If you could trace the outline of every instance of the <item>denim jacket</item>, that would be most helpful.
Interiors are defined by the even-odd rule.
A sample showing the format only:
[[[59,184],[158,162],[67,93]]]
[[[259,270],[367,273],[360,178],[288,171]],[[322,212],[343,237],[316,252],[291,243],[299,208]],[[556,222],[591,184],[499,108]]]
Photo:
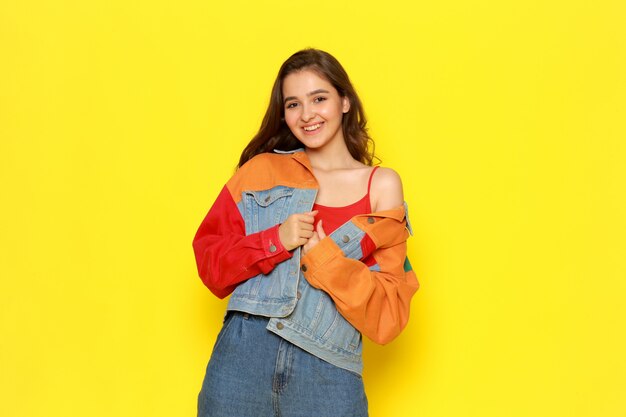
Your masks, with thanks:
[[[201,225],[194,239],[194,247],[199,273],[205,284],[220,298],[231,294],[227,309],[269,317],[267,329],[331,364],[362,374],[362,333],[379,343],[387,343],[401,332],[408,320],[410,300],[419,285],[406,256],[406,240],[410,231],[405,205],[396,209],[356,216],[323,239],[303,257],[299,247],[289,253],[282,245],[278,236],[278,226],[292,214],[310,211],[316,198],[318,186],[305,153],[299,150],[287,153],[258,155],[240,168],[223,189]],[[370,265],[361,262],[370,255],[375,261]]]

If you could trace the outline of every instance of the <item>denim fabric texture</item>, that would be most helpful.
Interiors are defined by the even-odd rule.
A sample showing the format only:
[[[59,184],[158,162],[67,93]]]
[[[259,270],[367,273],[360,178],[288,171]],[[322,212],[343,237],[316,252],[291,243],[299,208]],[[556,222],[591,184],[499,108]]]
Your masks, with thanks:
[[[332,299],[324,292],[311,286],[306,280],[300,270],[301,249],[297,248],[290,259],[278,265],[267,275],[261,274],[246,281],[238,286],[230,297],[227,309],[270,317],[267,328],[305,350],[337,366],[358,373],[363,373],[361,333],[339,314]],[[318,189],[289,187],[280,185],[266,190],[252,190],[244,191],[238,207],[246,225],[246,234],[256,233],[283,222],[292,214],[306,212],[312,209]],[[348,222],[329,235],[342,250],[346,257],[358,260],[364,257],[359,244],[365,233],[353,223]],[[311,175],[311,183],[316,181]]]
[[[217,339],[198,400],[198,417],[293,416],[363,417],[368,415],[362,376],[362,336],[353,323],[373,340],[386,343],[398,334],[408,319],[408,302],[419,285],[411,280],[412,273],[397,262],[405,257],[405,242],[411,227],[405,219],[406,205],[393,210],[356,215],[331,233],[305,256],[299,247],[261,273],[255,271],[230,287],[235,287],[229,298],[224,324]],[[244,165],[225,187],[243,220],[246,236],[258,236],[282,223],[292,214],[311,211],[317,195],[317,183],[304,152],[296,149],[290,157],[259,155]],[[276,250],[274,236],[264,242],[258,258]],[[347,302],[353,294],[353,282],[362,284],[353,304]],[[292,178],[281,164],[290,163],[297,175]],[[222,296],[223,287],[207,285],[217,296]],[[362,308],[365,301],[374,303],[366,316]],[[262,177],[257,182],[249,180],[254,173]],[[359,262],[371,255],[374,263]],[[381,271],[381,276],[371,277],[371,271]],[[201,246],[195,256],[205,257]],[[216,214],[210,221],[221,218]],[[238,268],[235,261],[230,268]]]
[[[361,376],[356,373],[334,366],[267,330],[268,318],[236,312],[228,312],[222,329],[219,334],[211,356],[198,400],[198,417],[368,417],[367,402]]]

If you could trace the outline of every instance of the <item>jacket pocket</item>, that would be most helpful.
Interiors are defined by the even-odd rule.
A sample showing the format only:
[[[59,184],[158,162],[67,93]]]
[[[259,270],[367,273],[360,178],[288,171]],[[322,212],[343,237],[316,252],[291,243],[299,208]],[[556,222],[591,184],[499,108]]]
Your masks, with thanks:
[[[294,188],[282,186],[278,186],[267,190],[258,191],[254,190],[243,192],[243,197],[245,201],[245,212],[246,234],[255,233],[271,227],[283,222],[287,216],[290,199],[294,192]]]

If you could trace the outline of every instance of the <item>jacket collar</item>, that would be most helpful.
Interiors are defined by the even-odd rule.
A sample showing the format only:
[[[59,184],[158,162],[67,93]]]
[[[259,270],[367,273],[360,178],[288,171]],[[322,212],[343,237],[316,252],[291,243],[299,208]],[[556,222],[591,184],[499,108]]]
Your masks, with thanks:
[[[307,170],[313,175],[313,170],[308,158],[305,152],[304,153],[305,148],[298,148],[293,150],[285,150],[273,149],[273,152],[279,154],[290,154],[291,158],[295,160],[301,164],[304,165]]]
[[[304,152],[304,148],[296,148],[298,149],[290,150],[285,150],[273,149],[274,154],[275,153],[282,154],[293,154],[299,152]]]

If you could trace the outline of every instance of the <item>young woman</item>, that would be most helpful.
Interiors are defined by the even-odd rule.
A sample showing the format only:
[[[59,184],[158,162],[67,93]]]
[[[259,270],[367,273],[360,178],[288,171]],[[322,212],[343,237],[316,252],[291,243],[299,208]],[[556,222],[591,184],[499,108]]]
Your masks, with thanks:
[[[294,54],[281,66],[261,128],[242,153],[237,171],[224,187],[196,233],[193,243],[199,274],[206,286],[219,298],[230,296],[224,323],[215,343],[198,402],[198,415],[208,417],[311,416],[367,416],[367,402],[362,381],[361,333],[381,345],[394,339],[408,323],[410,300],[419,285],[406,257],[406,240],[410,232],[400,177],[390,168],[372,167],[373,154],[368,150],[369,139],[362,105],[344,69],[332,55],[316,49],[305,49]]]

